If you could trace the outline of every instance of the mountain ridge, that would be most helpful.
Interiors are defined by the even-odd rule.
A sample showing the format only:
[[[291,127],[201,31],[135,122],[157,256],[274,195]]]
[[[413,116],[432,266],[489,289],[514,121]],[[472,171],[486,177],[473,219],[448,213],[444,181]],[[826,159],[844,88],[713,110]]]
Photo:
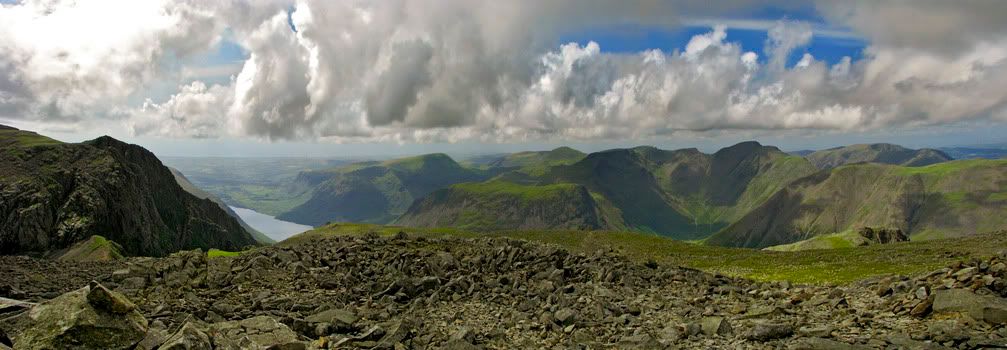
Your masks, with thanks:
[[[953,160],[953,158],[942,151],[930,148],[910,149],[897,145],[885,143],[876,143],[872,144],[859,144],[837,147],[813,152],[804,156],[820,169],[831,169],[843,165],[855,163],[868,162],[908,166],[924,166]]]
[[[200,199],[183,190],[168,169],[150,152],[139,146],[128,144],[107,136],[80,143],[62,143],[37,134],[7,127],[0,134],[0,163],[6,164],[0,172],[0,212],[6,213],[0,228],[0,254],[42,252],[66,248],[93,235],[101,235],[121,245],[125,254],[161,256],[183,249],[204,248],[238,249],[256,243],[249,233],[212,201]]]
[[[278,216],[282,220],[316,226],[332,221],[372,222],[379,223],[390,222],[406,211],[414,200],[451,184],[486,179],[485,175],[463,167],[448,156],[442,153],[429,154],[380,162],[362,162],[320,171],[302,172],[297,178],[305,188],[311,188],[312,195],[306,202]]]
[[[526,186],[568,184],[583,186],[595,201],[598,213],[603,213],[600,229],[614,229],[625,228],[668,235],[681,239],[698,239],[728,224],[729,219],[739,215],[742,209],[761,203],[768,195],[763,193],[783,186],[787,181],[816,171],[809,163],[801,158],[787,155],[775,147],[762,145],[756,142],[744,142],[723,149],[713,154],[706,154],[692,148],[668,151],[649,146],[608,150],[591,153],[574,163],[553,165],[536,174],[518,171],[502,174],[490,181],[504,181]],[[426,205],[410,209],[408,220],[400,221],[422,225],[429,225],[439,221],[423,219],[423,208],[445,209],[447,203],[432,203],[438,199],[422,199],[427,201]],[[738,183],[727,186],[717,185],[727,179]],[[783,180],[769,179],[764,175],[770,174]]]

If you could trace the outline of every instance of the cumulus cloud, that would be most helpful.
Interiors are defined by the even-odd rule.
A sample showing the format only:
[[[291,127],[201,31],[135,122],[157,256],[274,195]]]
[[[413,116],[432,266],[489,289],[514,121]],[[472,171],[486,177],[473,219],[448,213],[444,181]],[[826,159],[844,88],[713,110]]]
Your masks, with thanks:
[[[225,26],[214,18],[214,11],[198,2],[112,1],[27,1],[19,4],[5,5],[0,10],[0,62],[4,75],[0,80],[0,96],[17,99],[14,104],[3,103],[12,114],[37,119],[77,119],[87,117],[94,112],[89,107],[109,99],[121,99],[158,74],[158,63],[167,55],[185,56],[214,44]],[[126,12],[129,16],[115,16],[115,20],[109,20],[109,15]]]
[[[134,134],[148,134],[169,137],[185,137],[208,138],[222,136],[229,130],[235,130],[233,125],[227,125],[228,119],[221,117],[227,115],[227,107],[233,103],[233,90],[229,87],[218,85],[208,86],[198,80],[190,84],[179,87],[179,92],[163,103],[157,103],[149,99],[145,101],[141,107],[129,112],[132,116],[127,122],[128,130]]]
[[[507,1],[479,2],[464,0],[300,1],[295,3],[255,1],[166,1],[160,2],[111,1],[37,2],[3,6],[0,18],[0,113],[38,119],[68,119],[115,110],[134,133],[179,137],[251,136],[272,139],[321,139],[336,142],[373,141],[397,142],[610,139],[660,136],[686,131],[802,129],[860,130],[905,125],[929,125],[976,119],[1003,119],[1007,93],[1007,27],[997,14],[1006,11],[1000,3],[976,1],[821,2],[817,8],[831,23],[825,26],[784,19],[766,27],[768,38],[761,52],[744,51],[727,33],[732,20],[693,37],[681,50],[610,53],[596,43],[555,45],[564,34],[592,28],[628,24],[674,28],[697,17],[709,21],[724,12],[737,13],[751,2],[663,1]],[[175,95],[126,108],[119,105],[165,71],[164,60],[207,50],[226,36],[244,48],[249,55],[228,85],[184,82]],[[844,58],[830,65],[805,52],[795,64],[787,63],[820,33],[834,36],[839,32],[821,29],[844,26],[871,43],[861,59]],[[133,14],[126,23],[101,22],[81,32],[73,32],[112,10]],[[180,75],[198,79],[197,68],[185,67]]]

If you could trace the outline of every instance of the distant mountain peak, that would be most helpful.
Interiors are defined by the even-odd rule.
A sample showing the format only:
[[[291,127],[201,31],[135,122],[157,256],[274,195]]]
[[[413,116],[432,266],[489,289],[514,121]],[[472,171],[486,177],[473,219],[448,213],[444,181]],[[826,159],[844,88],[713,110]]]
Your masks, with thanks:
[[[953,160],[950,156],[939,150],[926,148],[920,149],[911,149],[899,145],[887,143],[874,143],[872,144],[856,144],[847,146],[837,147],[811,153],[805,156],[811,162],[820,169],[829,169],[848,164],[868,162],[908,166],[923,166]]]

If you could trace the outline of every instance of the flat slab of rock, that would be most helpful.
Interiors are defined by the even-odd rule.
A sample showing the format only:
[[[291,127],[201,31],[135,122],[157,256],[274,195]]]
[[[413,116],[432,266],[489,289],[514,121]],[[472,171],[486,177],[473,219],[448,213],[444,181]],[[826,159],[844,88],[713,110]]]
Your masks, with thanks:
[[[268,316],[258,316],[238,321],[230,321],[217,323],[210,325],[210,329],[213,334],[214,342],[218,342],[219,337],[244,349],[258,349],[262,348],[281,349],[305,349],[305,344],[299,340],[297,334],[287,326]]]
[[[968,290],[962,289],[949,289],[947,290],[937,290],[934,294],[933,311],[937,313],[952,312],[959,312],[966,313],[971,317],[977,320],[981,320],[993,324],[1002,324],[1007,323],[1007,300],[998,297],[978,295]]]

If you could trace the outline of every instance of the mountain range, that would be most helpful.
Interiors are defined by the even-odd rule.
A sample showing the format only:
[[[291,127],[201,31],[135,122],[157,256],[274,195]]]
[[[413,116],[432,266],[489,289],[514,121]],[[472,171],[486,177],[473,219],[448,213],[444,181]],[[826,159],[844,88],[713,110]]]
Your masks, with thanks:
[[[607,150],[588,154],[566,147],[545,151],[493,155],[460,163],[442,153],[397,159],[339,164],[330,168],[309,168],[293,175],[274,174],[278,182],[256,202],[278,212],[277,219],[318,226],[331,222],[359,222],[419,227],[450,227],[476,231],[523,229],[624,230],[643,232],[712,245],[762,248],[824,237],[844,237],[863,227],[899,229],[913,239],[965,236],[1003,228],[1007,224],[1000,214],[1007,209],[1007,160],[954,160],[937,149],[915,150],[889,144],[854,145],[794,155],[750,140],[708,154],[695,149],[664,150],[648,146]],[[179,171],[165,167],[151,152],[105,137],[81,143],[64,143],[27,131],[6,127],[0,130],[0,155],[7,166],[0,171],[0,204],[5,215],[0,237],[5,252],[66,250],[81,242],[106,242],[126,255],[161,255],[191,247],[233,249],[271,241],[243,222],[227,205],[247,196],[216,192],[235,187],[230,184],[203,191]],[[239,187],[242,191],[254,194],[257,188]]]
[[[0,254],[35,252],[40,254],[69,248],[75,244],[100,236],[116,243],[123,253],[130,255],[163,256],[178,250],[200,248],[240,249],[257,243],[237,220],[212,201],[198,198],[181,188],[172,173],[153,154],[139,146],[124,143],[106,136],[80,143],[63,143],[35,133],[5,126],[0,128],[0,202]]]
[[[939,150],[927,148],[919,149],[909,149],[898,145],[883,143],[876,144],[861,144],[839,147],[813,152],[804,156],[820,169],[830,169],[847,164],[869,162],[908,166],[922,166],[954,160],[950,156]]]
[[[695,149],[663,150],[647,146],[586,154],[564,147],[550,151],[517,153],[482,158],[463,167],[442,154],[388,161],[356,164],[328,170],[302,173],[299,182],[316,188],[314,198],[301,207],[314,208],[312,225],[327,221],[363,221],[417,227],[452,227],[474,230],[545,229],[631,230],[717,245],[762,248],[865,227],[899,228],[917,239],[968,235],[1002,228],[1004,223],[994,213],[1004,209],[1005,188],[1003,160],[954,161],[942,151],[931,149],[914,150],[891,144],[854,145],[796,155],[754,142],[743,142],[707,155]],[[409,173],[416,178],[439,172],[442,182],[396,198],[388,193],[407,192],[396,186],[380,188],[381,179],[399,162],[409,163],[424,173]],[[381,198],[376,216],[335,217],[339,209],[325,206],[335,202],[348,209],[355,200]],[[324,197],[334,192],[350,193],[364,189],[379,195],[337,196],[338,202]],[[346,176],[367,168],[371,177]],[[339,191],[331,191],[333,183],[340,184]],[[362,188],[350,180],[366,182]]]

